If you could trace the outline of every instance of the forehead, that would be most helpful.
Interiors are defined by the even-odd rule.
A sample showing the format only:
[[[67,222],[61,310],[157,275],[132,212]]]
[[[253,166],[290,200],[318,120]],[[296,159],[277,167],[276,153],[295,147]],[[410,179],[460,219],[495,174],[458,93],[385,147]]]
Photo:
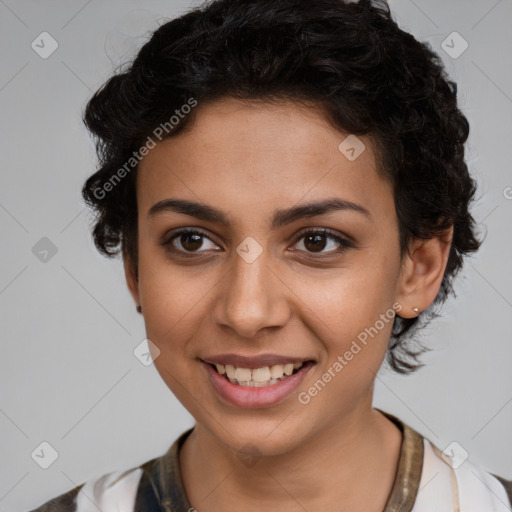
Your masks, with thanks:
[[[256,214],[267,208],[330,198],[337,196],[345,200],[361,204],[378,215],[393,206],[391,185],[378,174],[374,149],[368,137],[347,138],[349,134],[340,132],[329,124],[320,108],[312,106],[308,107],[289,101],[276,103],[248,102],[232,99],[224,99],[196,107],[195,119],[183,133],[158,143],[140,162],[137,191],[139,208],[146,211],[155,203],[170,196],[204,202],[220,207],[227,211],[251,210]],[[354,142],[359,145],[355,150],[365,149],[355,159],[347,157],[345,145],[354,146]]]

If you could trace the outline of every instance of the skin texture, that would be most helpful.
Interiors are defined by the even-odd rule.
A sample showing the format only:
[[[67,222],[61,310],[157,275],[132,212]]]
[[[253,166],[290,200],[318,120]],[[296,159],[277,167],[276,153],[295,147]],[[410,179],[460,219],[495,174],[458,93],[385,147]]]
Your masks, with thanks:
[[[382,511],[393,484],[401,442],[400,430],[371,406],[374,382],[388,345],[393,322],[388,322],[348,364],[306,405],[299,403],[297,393],[308,390],[366,328],[371,326],[398,301],[403,318],[416,315],[412,308],[426,309],[438,293],[449,253],[451,233],[426,241],[415,241],[404,259],[400,260],[398,226],[391,185],[378,175],[370,138],[360,136],[367,149],[354,161],[348,160],[337,148],[347,135],[337,131],[324,118],[319,109],[285,101],[273,104],[225,99],[197,106],[195,123],[179,135],[161,142],[140,162],[137,187],[139,243],[139,280],[135,278],[131,262],[125,259],[126,280],[135,302],[141,304],[148,338],[160,349],[154,363],[163,380],[196,420],[196,427],[179,456],[187,495],[198,512],[224,510],[260,511],[266,507],[282,510]],[[211,385],[199,358],[224,353],[252,356],[268,353],[311,359],[316,362],[296,392],[279,404],[262,408],[238,408],[223,401]],[[270,223],[275,210],[334,197],[358,203],[370,212],[370,217],[352,210],[334,211],[313,217],[304,217],[272,231]],[[230,227],[167,210],[151,216],[147,211],[158,201],[171,197],[201,202],[222,210],[232,223]],[[180,227],[196,227],[206,234],[198,257],[190,257],[178,237],[164,247],[161,242]],[[336,253],[339,243],[325,236],[319,250],[301,234],[306,229],[330,228],[342,238],[351,237],[354,245]],[[249,264],[235,250],[248,237],[255,238],[263,252]]]

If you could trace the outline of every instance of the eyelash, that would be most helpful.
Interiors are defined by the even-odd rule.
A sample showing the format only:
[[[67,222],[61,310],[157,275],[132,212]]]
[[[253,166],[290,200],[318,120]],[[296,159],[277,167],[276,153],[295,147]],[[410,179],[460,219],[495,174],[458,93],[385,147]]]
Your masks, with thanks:
[[[328,228],[315,229],[317,230],[307,229],[298,234],[294,241],[293,245],[297,244],[300,240],[304,238],[308,235],[323,235],[336,241],[341,246],[338,250],[330,251],[325,253],[321,252],[317,253],[309,251],[300,251],[313,255],[317,254],[321,256],[326,255],[340,254],[348,248],[354,247],[354,244],[336,234],[335,232]],[[196,234],[209,240],[214,244],[213,240],[203,232],[195,228],[180,228],[180,229],[172,233],[172,236],[164,238],[162,245],[170,252],[176,254],[186,255],[186,257],[199,257],[206,251],[185,251],[174,248],[172,242],[183,234]]]

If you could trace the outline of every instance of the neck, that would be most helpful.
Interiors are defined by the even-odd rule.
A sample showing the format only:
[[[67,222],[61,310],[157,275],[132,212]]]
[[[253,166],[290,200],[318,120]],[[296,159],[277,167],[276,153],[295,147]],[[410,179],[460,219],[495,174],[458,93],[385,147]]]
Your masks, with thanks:
[[[354,411],[340,422],[328,426],[321,432],[316,431],[309,439],[283,454],[253,458],[241,457],[216,440],[202,425],[198,424],[185,442],[180,452],[180,465],[185,489],[192,506],[199,511],[235,510],[240,508],[247,512],[259,510],[268,507],[283,511],[300,510],[301,506],[307,510],[342,511],[364,510],[370,512],[383,510],[394,482],[402,440],[400,430],[389,420],[369,406],[365,409]]]

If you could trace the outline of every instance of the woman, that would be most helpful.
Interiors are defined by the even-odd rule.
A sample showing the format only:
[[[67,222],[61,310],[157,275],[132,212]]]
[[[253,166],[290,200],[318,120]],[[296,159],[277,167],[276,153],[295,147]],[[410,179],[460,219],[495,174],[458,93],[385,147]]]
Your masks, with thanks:
[[[84,122],[97,139],[100,169],[85,182],[83,196],[97,214],[93,234],[97,248],[108,257],[122,253],[128,287],[145,322],[150,353],[163,380],[196,420],[195,427],[183,433],[164,455],[135,467],[90,480],[36,510],[166,511],[279,510],[367,511],[506,511],[511,503],[511,483],[470,462],[457,444],[444,452],[396,417],[371,407],[375,378],[384,358],[400,374],[418,369],[421,350],[407,343],[422,318],[430,319],[452,290],[452,282],[466,256],[480,248],[470,207],[476,189],[463,158],[470,126],[457,106],[456,85],[447,78],[439,58],[429,48],[398,28],[384,2],[343,3],[338,0],[219,0],[161,26],[139,52],[129,70],[111,78],[89,101]]]

